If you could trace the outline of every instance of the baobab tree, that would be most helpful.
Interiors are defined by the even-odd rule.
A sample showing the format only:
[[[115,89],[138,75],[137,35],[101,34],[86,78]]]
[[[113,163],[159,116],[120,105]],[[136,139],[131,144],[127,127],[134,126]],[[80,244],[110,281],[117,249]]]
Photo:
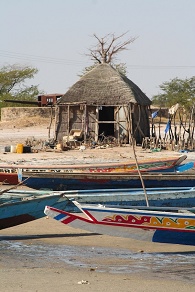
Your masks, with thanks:
[[[118,53],[124,50],[128,50],[127,46],[132,43],[136,40],[136,37],[133,37],[129,38],[125,41],[121,41],[121,40],[127,33],[127,32],[117,36],[113,34],[108,34],[100,39],[96,34],[93,34],[93,37],[98,41],[96,45],[91,49],[89,49],[90,54],[86,54],[86,56],[90,57],[93,62],[94,60],[94,64],[90,66],[84,68],[84,69],[81,74],[77,76],[81,77],[91,70],[98,64],[105,63],[109,63],[119,72],[125,76],[127,72],[127,68],[125,63],[121,63],[117,64],[114,61],[114,59]]]
[[[127,32],[117,36],[113,34],[108,34],[104,37],[100,38],[95,34],[92,35],[97,39],[98,43],[94,48],[90,49],[89,48],[90,54],[86,54],[91,57],[92,60],[94,60],[99,63],[113,63],[113,60],[116,55],[117,54],[122,51],[127,50],[127,46],[132,43],[136,40],[136,37],[131,37],[124,41],[120,41],[127,33]]]

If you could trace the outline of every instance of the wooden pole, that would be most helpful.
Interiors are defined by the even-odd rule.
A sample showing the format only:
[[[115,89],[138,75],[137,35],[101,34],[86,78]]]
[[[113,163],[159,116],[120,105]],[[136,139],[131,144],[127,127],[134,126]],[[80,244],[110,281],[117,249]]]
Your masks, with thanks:
[[[136,154],[135,149],[135,141],[133,137],[132,138],[133,143],[132,144],[134,156],[135,160],[138,173],[141,181],[142,187],[144,191],[145,198],[147,207],[149,207],[149,203],[147,194],[145,186],[142,175],[140,171],[138,163]]]
[[[50,117],[50,123],[48,129],[48,139],[50,139],[51,129],[51,127],[53,119],[53,106],[51,106]]]
[[[159,110],[160,114],[159,121],[159,140],[161,140],[161,115],[162,117],[161,111],[161,107]]]
[[[129,135],[131,135],[132,145],[134,155],[136,166],[141,182],[145,197],[147,207],[149,207],[149,203],[147,194],[143,178],[141,173],[139,167],[136,154],[135,148],[135,144],[136,142],[133,136],[132,130],[131,133],[129,131]],[[130,108],[129,115],[130,113],[129,120],[131,124],[132,122],[131,109]]]
[[[0,191],[0,195],[4,194],[5,193],[10,191],[11,190],[15,189],[19,186],[23,185],[25,182],[26,181],[31,177],[29,177],[27,178],[23,181],[19,182],[16,186],[15,184],[14,186],[4,190]]]
[[[87,133],[86,129],[87,131],[86,124],[86,120],[87,110],[87,106],[85,103],[84,108],[84,124],[83,128],[84,136],[84,141],[86,144]]]

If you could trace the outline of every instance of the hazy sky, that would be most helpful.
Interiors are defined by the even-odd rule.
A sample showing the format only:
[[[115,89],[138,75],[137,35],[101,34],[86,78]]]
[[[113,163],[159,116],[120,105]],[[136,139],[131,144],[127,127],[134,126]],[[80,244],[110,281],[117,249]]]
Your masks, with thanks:
[[[94,64],[85,54],[97,43],[92,34],[96,33],[98,37],[103,37],[109,33],[113,33],[117,36],[129,31],[124,39],[131,37],[138,37],[135,42],[130,45],[128,50],[123,52],[118,55],[117,63],[126,63],[128,72],[127,77],[137,84],[150,98],[160,92],[159,85],[176,77],[184,79],[194,76],[195,64],[195,0],[32,0],[0,0],[0,9],[1,13],[0,22],[1,31],[0,66],[11,64],[19,64],[35,67],[40,71],[30,83],[35,85],[39,84],[39,89],[47,93],[64,93],[79,79],[78,75],[82,72],[85,67]]]

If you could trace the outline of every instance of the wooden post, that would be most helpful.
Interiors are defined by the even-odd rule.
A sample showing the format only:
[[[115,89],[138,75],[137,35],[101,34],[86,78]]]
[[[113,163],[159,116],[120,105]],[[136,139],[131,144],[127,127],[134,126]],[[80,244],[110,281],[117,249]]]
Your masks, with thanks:
[[[55,137],[54,138],[56,142],[57,140],[57,134],[59,122],[59,116],[60,110],[60,106],[58,106],[60,105],[56,106],[55,111],[55,126],[54,124],[55,130]]]
[[[99,108],[97,105],[96,109],[96,113],[95,126],[95,142],[99,141],[98,140],[99,125],[98,123],[99,117]]]
[[[70,105],[68,105],[67,108],[67,131],[68,141],[69,139],[70,125],[69,127],[70,123]]]
[[[133,132],[132,117],[132,104],[130,104],[129,113],[128,129],[129,139],[129,144],[133,143],[132,138]]]
[[[135,149],[135,144],[136,142],[133,135],[134,134],[131,130],[131,133],[129,132],[131,136],[133,151],[136,164],[137,169],[141,182],[145,197],[147,208],[149,205],[149,204],[146,190],[142,175],[140,171],[138,163],[136,154]],[[130,114],[131,128],[132,126],[132,114],[130,109]],[[132,128],[131,129],[132,131]]]
[[[87,134],[86,131],[87,131],[86,124],[86,118],[87,110],[87,106],[85,103],[84,108],[84,126],[83,124],[84,130],[83,128],[84,132],[84,142],[86,143]]]
[[[52,125],[53,117],[53,107],[51,104],[50,118],[50,123],[48,129],[48,139],[50,139],[51,125]]]
[[[145,198],[147,207],[149,207],[149,203],[146,190],[145,185],[143,180],[142,175],[140,171],[138,163],[136,154],[135,149],[135,140],[132,136],[132,144],[134,156],[135,160],[138,173],[141,181],[142,187],[144,191]]]
[[[120,145],[120,141],[119,126],[119,107],[117,107],[114,114],[114,117],[117,123],[116,126],[116,130],[118,134],[117,139],[118,145]]]

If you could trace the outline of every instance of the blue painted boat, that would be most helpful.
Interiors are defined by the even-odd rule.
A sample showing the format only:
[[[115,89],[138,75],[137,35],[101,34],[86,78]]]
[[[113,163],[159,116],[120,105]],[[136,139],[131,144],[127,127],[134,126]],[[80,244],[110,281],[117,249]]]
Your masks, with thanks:
[[[68,199],[73,199],[81,203],[105,204],[123,206],[146,206],[145,194],[142,188],[136,188],[138,189],[131,188],[133,189],[106,189],[84,190],[79,190],[65,191],[64,194]],[[168,187],[164,188],[146,188],[146,192],[149,204],[154,207],[182,207],[189,208],[195,206],[195,188],[187,187]]]
[[[145,195],[143,189],[98,189],[94,190],[77,190],[57,192],[47,191],[37,191],[11,190],[0,195],[0,229],[2,229],[17,225],[38,219],[44,216],[44,208],[46,204],[69,212],[79,212],[79,210],[72,202],[72,200],[76,200],[81,203],[117,205],[121,207],[130,206],[146,206]],[[175,188],[158,188],[146,189],[149,203],[153,206],[160,207],[180,207],[189,208],[195,206],[195,188]]]
[[[84,216],[81,216],[74,214],[48,206],[46,206],[44,211],[46,215],[66,225],[95,233],[103,234],[120,237],[131,238],[138,240],[143,240],[153,242],[167,243],[189,245],[195,245],[195,208],[183,209],[172,209],[166,208],[155,210],[151,207],[146,209],[138,208],[140,209],[130,208],[128,209],[108,207],[101,205],[96,206],[92,205],[84,205],[77,202],[73,202],[82,212]]]
[[[48,172],[39,173],[35,172],[25,172],[22,176],[22,181],[26,180],[25,185],[31,188],[37,189],[64,190],[74,190],[78,189],[85,190],[95,189],[134,188],[142,188],[142,185],[139,174],[133,174],[119,173],[121,174],[93,173],[88,174],[80,173],[62,173],[54,172],[56,173]],[[146,188],[160,187],[195,187],[195,173],[143,173],[142,176]]]
[[[53,206],[60,208],[64,208],[67,202],[68,204],[67,198],[65,198],[61,192],[50,192],[32,191],[28,192],[22,191],[11,191],[9,192],[4,192],[0,197],[0,229],[2,229],[14,226],[28,222],[37,219],[41,218],[45,216],[43,211],[45,206],[48,202]]]

